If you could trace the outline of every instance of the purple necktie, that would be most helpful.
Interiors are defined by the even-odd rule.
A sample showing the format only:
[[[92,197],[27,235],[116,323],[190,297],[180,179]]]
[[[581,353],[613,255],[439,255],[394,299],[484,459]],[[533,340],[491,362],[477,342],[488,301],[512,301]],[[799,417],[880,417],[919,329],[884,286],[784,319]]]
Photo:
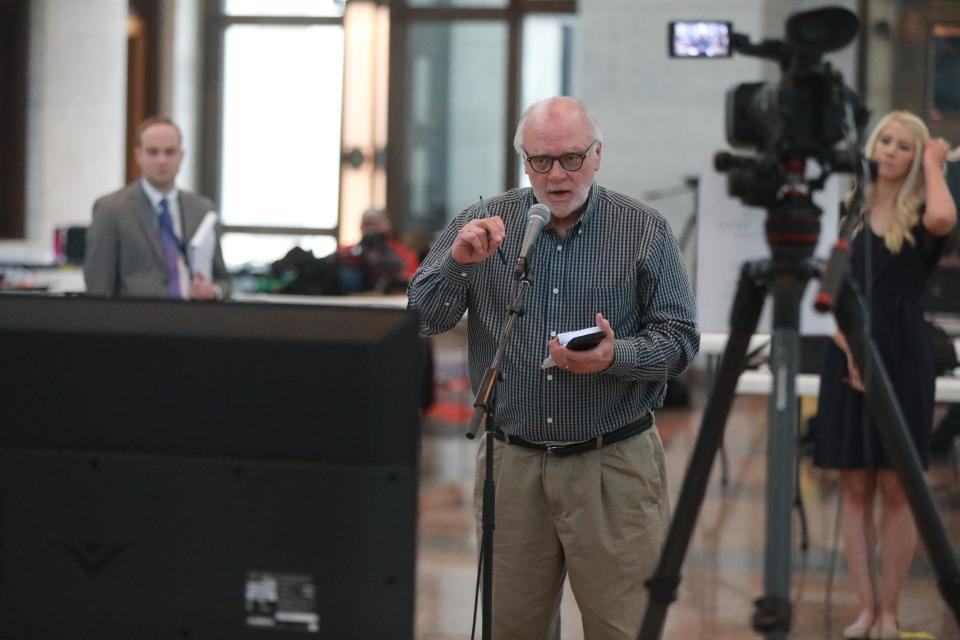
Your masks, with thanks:
[[[181,298],[179,266],[178,265],[178,245],[169,209],[169,204],[166,198],[162,198],[159,204],[159,237],[169,277],[167,296],[171,298]]]

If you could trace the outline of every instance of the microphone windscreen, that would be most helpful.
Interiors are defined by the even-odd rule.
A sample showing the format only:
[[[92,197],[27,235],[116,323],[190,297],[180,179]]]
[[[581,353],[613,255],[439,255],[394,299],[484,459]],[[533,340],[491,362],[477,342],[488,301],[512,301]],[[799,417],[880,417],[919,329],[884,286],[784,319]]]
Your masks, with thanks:
[[[541,218],[544,224],[548,223],[551,217],[550,209],[544,204],[539,203],[533,205],[528,212],[528,218]]]

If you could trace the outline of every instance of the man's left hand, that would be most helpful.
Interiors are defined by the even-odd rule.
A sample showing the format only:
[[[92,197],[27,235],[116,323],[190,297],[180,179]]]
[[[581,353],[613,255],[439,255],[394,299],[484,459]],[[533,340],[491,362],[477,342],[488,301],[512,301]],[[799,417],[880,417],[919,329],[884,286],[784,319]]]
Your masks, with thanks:
[[[218,289],[211,281],[202,274],[196,274],[192,280],[190,290],[190,298],[193,300],[215,300],[219,298]]]
[[[560,345],[557,338],[550,340],[548,344],[549,352],[552,359],[557,366],[572,373],[598,373],[604,371],[612,365],[614,360],[614,343],[615,335],[611,326],[601,313],[596,313],[596,324],[605,334],[604,339],[594,348],[583,351],[570,350]]]

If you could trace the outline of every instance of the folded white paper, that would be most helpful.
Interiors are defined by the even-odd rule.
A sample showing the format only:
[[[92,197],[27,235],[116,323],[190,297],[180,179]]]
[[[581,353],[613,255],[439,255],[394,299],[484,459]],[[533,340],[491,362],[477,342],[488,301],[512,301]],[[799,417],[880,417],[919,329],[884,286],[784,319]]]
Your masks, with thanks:
[[[213,262],[217,243],[216,232],[217,214],[213,211],[209,211],[204,217],[190,241],[188,248],[188,253],[191,270],[194,275],[202,274],[209,280],[213,281]]]

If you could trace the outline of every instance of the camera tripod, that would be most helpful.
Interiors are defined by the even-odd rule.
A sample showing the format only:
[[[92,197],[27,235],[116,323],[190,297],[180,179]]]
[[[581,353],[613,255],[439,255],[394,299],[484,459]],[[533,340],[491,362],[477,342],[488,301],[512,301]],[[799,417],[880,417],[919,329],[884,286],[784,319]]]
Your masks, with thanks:
[[[750,338],[755,332],[767,293],[773,296],[772,351],[769,359],[774,381],[769,402],[766,498],[766,540],[764,558],[764,595],[756,600],[752,628],[769,638],[786,639],[791,623],[790,585],[792,561],[792,507],[795,494],[796,435],[798,399],[795,391],[799,357],[799,322],[801,298],[808,281],[819,274],[812,257],[819,233],[820,210],[806,194],[792,191],[767,210],[766,233],[772,259],[743,263],[730,319],[730,333],[703,417],[694,450],[682,485],[676,509],[656,571],[647,582],[649,601],[638,640],[660,639],[668,605],[677,597],[679,573],[694,527],[739,378],[745,366]],[[899,477],[936,574],[941,595],[960,624],[960,574],[922,474],[920,462],[876,345],[864,334],[864,307],[852,281],[844,276],[840,292],[832,304],[838,327],[847,337],[859,370],[872,372],[865,379],[865,399],[887,453]]]

